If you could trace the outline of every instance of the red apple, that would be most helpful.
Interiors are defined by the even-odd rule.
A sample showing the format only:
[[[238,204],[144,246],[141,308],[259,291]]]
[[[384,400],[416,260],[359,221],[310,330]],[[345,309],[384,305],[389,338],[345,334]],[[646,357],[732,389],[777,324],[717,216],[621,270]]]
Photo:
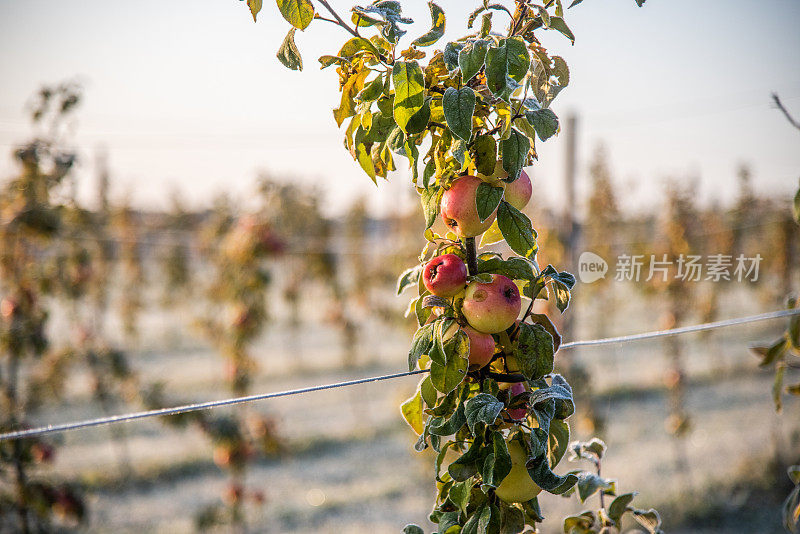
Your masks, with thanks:
[[[492,358],[495,352],[495,341],[491,334],[486,334],[475,330],[469,326],[464,326],[463,329],[467,334],[470,340],[469,361],[469,367],[472,369],[478,369],[482,368],[488,364]]]
[[[493,274],[491,282],[487,283],[473,282],[468,285],[462,307],[462,313],[472,327],[480,332],[489,334],[498,333],[513,325],[517,318],[521,309],[521,299],[517,286],[506,276]]]
[[[454,254],[446,254],[434,258],[425,265],[423,272],[423,282],[426,288],[433,294],[440,297],[453,297],[465,288],[468,274],[466,265],[460,257]]]
[[[483,182],[475,176],[464,175],[454,181],[449,189],[444,192],[441,202],[441,212],[445,225],[460,238],[472,237],[480,235],[489,228],[496,217],[496,211],[485,220],[481,222],[477,209],[476,196],[479,185]]]
[[[518,210],[522,210],[528,203],[532,195],[532,183],[527,173],[523,169],[516,181],[506,184],[504,196],[506,201]]]
[[[527,409],[523,407],[507,410],[509,417],[517,421],[523,420],[527,415]],[[525,392],[526,390],[524,381],[523,382],[515,383],[511,386],[509,399],[510,399]]]

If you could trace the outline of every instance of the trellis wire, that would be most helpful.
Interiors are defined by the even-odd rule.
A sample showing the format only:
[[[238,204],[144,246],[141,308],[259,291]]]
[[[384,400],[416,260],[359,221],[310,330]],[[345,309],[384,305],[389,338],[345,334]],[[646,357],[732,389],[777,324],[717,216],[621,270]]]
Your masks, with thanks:
[[[290,390],[190,404],[174,407],[124,414],[68,423],[50,425],[29,429],[8,432],[0,434],[0,441],[34,437],[49,434],[161,416],[167,416],[190,412],[212,409],[270,399],[381,381],[426,373],[427,369],[397,373]],[[592,346],[623,343],[691,333],[792,316],[800,314],[800,309],[791,309],[764,313],[755,315],[689,326],[617,337],[571,342],[560,345],[560,350],[584,346]]]

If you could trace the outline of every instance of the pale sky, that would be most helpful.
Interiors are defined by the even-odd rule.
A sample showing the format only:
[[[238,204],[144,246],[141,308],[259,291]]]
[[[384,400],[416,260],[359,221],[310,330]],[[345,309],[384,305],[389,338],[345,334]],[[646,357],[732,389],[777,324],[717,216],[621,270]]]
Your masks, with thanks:
[[[286,70],[274,56],[288,28],[271,0],[267,0],[255,25],[242,1],[139,0],[135,2],[38,0],[0,2],[0,180],[17,170],[9,154],[13,144],[25,140],[30,132],[23,106],[38,85],[75,77],[85,84],[85,100],[80,112],[75,142],[83,158],[78,172],[86,192],[91,187],[95,146],[108,147],[115,196],[129,194],[136,205],[166,207],[171,190],[178,187],[186,200],[198,205],[224,189],[244,196],[260,170],[321,187],[331,196],[330,211],[336,214],[357,193],[368,194],[374,211],[395,209],[399,195],[410,188],[405,168],[393,175],[390,184],[376,188],[342,147],[341,134],[330,115],[338,100],[336,71],[318,69],[317,56],[336,52],[347,34],[333,25],[318,20],[296,38],[306,64],[303,73]],[[571,84],[555,101],[552,108],[564,119],[571,110],[579,115],[579,180],[585,190],[587,164],[598,143],[605,144],[625,208],[647,209],[659,200],[665,178],[699,179],[699,198],[706,202],[729,202],[736,195],[736,169],[740,162],[752,164],[756,188],[765,194],[790,196],[800,176],[800,136],[770,104],[770,92],[777,91],[789,109],[800,116],[800,0],[650,0],[640,10],[632,0],[586,0],[567,12],[567,21],[578,38],[574,47],[558,35],[545,34],[545,46],[564,56],[571,68]],[[555,204],[563,197],[564,135],[537,145],[540,161],[533,166],[534,193]],[[446,38],[463,34],[467,13],[477,1],[440,0],[448,16]],[[425,1],[409,0],[405,11],[417,22],[408,33],[409,40],[427,31],[430,21]],[[351,2],[331,1],[342,14]],[[505,25],[501,12],[494,17]]]

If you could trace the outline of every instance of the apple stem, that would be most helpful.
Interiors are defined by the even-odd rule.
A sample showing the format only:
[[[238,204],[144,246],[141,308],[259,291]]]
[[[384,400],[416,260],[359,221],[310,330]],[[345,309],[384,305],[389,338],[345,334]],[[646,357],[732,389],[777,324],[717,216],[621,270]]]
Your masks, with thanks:
[[[478,270],[477,263],[477,252],[475,242],[475,237],[468,237],[464,239],[464,245],[466,250],[468,273],[471,277],[472,276],[476,275]]]

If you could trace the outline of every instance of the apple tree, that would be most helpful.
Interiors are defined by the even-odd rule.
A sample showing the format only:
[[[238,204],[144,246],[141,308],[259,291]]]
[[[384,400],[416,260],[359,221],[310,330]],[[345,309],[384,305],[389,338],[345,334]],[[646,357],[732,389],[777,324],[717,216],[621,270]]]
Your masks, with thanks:
[[[332,116],[344,132],[344,147],[375,184],[407,160],[413,186],[419,194],[425,222],[424,244],[417,263],[400,275],[397,292],[414,291],[407,311],[418,324],[408,356],[408,369],[426,371],[413,396],[401,405],[402,414],[418,437],[414,448],[435,450],[436,503],[429,519],[443,532],[520,532],[543,519],[537,497],[541,491],[559,494],[576,491],[582,500],[593,494],[614,494],[614,483],[596,474],[578,470],[559,475],[554,471],[567,451],[570,435],[568,419],[575,411],[572,387],[553,369],[561,338],[549,316],[533,312],[536,299],[550,299],[562,313],[567,309],[575,277],[550,265],[543,268],[537,263],[537,234],[523,210],[532,195],[532,183],[523,169],[537,160],[536,141],[543,142],[560,132],[559,118],[550,105],[571,80],[566,61],[545,48],[539,38],[542,32],[555,32],[574,42],[561,0],[482,3],[469,15],[467,35],[434,48],[445,34],[446,16],[442,8],[430,1],[431,29],[401,46],[412,20],[404,16],[400,1],[384,0],[352,8],[345,21],[326,0],[276,0],[279,11],[291,26],[278,52],[278,59],[289,69],[302,70],[303,61],[294,36],[317,20],[335,24],[349,33],[347,41],[318,60],[322,68],[336,68],[341,99]],[[626,512],[641,520],[647,514],[630,507],[631,496],[611,504],[613,511],[586,512],[593,520],[565,523],[565,532],[606,532],[619,527]],[[246,2],[255,20],[263,5],[260,0]],[[485,248],[504,244],[514,253],[507,256]],[[652,532],[659,532],[660,522],[639,521]],[[407,525],[405,533],[423,532],[417,525]]]

